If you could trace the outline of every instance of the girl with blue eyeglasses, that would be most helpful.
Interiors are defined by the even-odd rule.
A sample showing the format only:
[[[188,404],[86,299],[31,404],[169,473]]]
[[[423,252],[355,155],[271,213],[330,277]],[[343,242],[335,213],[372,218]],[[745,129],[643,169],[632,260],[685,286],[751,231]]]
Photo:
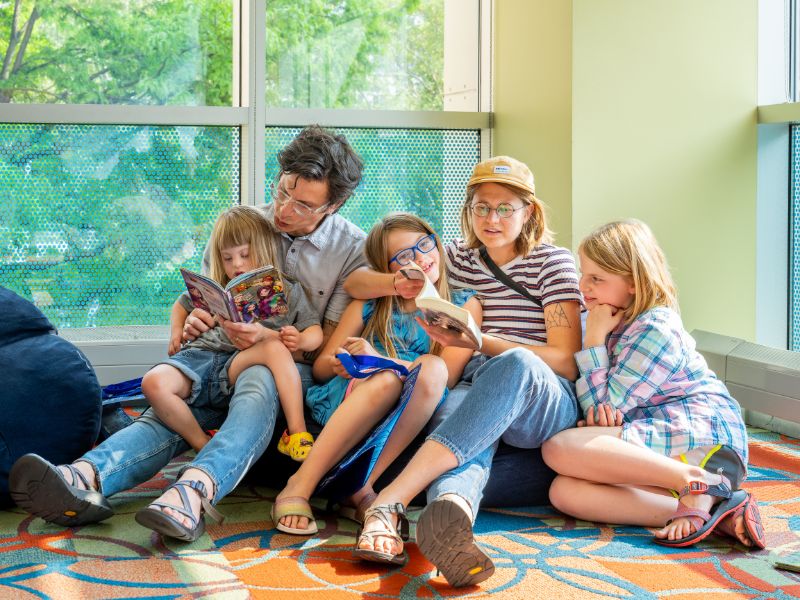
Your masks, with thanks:
[[[317,529],[308,501],[322,477],[393,408],[401,393],[402,382],[394,372],[383,371],[364,379],[352,379],[336,355],[344,353],[387,357],[408,367],[422,366],[408,406],[400,417],[365,486],[350,499],[346,516],[363,522],[363,510],[375,499],[372,484],[426,425],[443,395],[446,384],[454,385],[472,353],[468,348],[443,348],[433,343],[417,319],[420,315],[414,300],[392,295],[365,301],[354,300],[345,311],[337,327],[313,367],[315,379],[327,382],[313,387],[307,392],[306,401],[316,422],[325,425],[308,457],[278,496],[273,509],[273,520],[279,530],[292,534],[307,535],[316,533]],[[444,251],[433,229],[421,218],[405,213],[395,213],[383,218],[372,229],[365,244],[365,255],[372,269],[389,274],[397,272],[402,268],[420,269],[435,286],[440,296],[470,311],[477,323],[481,323],[481,307],[470,291],[451,292],[445,270]]]

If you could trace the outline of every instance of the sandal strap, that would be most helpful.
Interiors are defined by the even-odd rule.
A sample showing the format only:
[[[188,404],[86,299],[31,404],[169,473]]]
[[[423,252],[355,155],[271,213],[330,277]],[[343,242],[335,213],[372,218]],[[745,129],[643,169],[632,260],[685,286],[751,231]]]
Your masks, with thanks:
[[[409,523],[406,514],[404,505],[400,502],[391,504],[384,504],[372,507],[366,510],[364,514],[364,522],[373,517],[377,518],[381,523],[389,534],[374,532],[362,532],[361,535],[381,535],[398,536],[401,541],[407,541],[409,538]],[[391,521],[390,514],[397,514],[398,518],[398,524],[396,527]]]
[[[225,517],[212,505],[208,498],[206,488],[203,482],[198,480],[182,480],[173,483],[164,490],[164,493],[174,488],[178,491],[181,500],[182,506],[178,506],[156,501],[152,502],[151,505],[163,508],[169,508],[177,511],[192,520],[194,528],[198,522],[198,518],[202,518],[203,512],[207,513],[216,523],[222,523]],[[185,488],[189,488],[195,491],[200,496],[201,502],[201,511],[199,516],[195,516],[190,507],[190,501]]]
[[[711,519],[710,513],[701,509],[690,508],[680,502],[677,511],[666,521],[667,525],[680,518],[688,518],[693,524],[696,530],[700,530],[700,527]],[[696,521],[698,519],[703,520],[699,525]]]
[[[730,498],[732,494],[732,490],[724,476],[721,483],[709,485],[700,481],[692,481],[679,492],[679,497],[683,497],[687,495],[701,495],[705,494],[724,499]]]
[[[71,486],[77,487],[76,483],[79,479],[81,481],[87,491],[94,491],[94,489],[89,483],[89,482],[82,472],[75,467],[71,464],[66,464],[64,465],[71,474],[72,478]]]

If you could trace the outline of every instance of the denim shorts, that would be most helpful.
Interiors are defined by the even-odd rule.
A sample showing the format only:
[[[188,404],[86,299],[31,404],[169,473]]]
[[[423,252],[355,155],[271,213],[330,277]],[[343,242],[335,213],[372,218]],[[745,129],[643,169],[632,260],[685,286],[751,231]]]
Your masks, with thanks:
[[[229,353],[198,348],[186,348],[160,363],[173,366],[191,380],[192,386],[190,395],[186,400],[187,404],[197,407],[209,407],[222,410],[227,408],[233,390],[229,384],[228,370],[233,359],[238,352]]]

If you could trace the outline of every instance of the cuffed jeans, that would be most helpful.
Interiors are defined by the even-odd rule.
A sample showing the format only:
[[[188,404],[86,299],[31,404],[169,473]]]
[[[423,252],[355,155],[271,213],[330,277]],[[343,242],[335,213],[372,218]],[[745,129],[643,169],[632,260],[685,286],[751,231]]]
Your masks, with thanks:
[[[220,429],[196,456],[195,460],[183,469],[196,468],[207,474],[214,483],[214,504],[233,489],[251,466],[262,454],[271,438],[279,409],[278,394],[272,373],[264,366],[254,366],[245,370],[239,377],[227,407],[189,406],[202,429]],[[111,436],[80,459],[89,462],[96,472],[99,489],[106,496],[127,490],[151,478],[175,456],[189,449],[185,441],[161,422],[149,408],[145,413],[131,424]],[[297,364],[304,391],[312,384],[311,366],[302,364]]]
[[[431,427],[435,427],[427,439],[440,443],[453,452],[457,459],[459,466],[436,479],[428,489],[428,502],[447,494],[456,494],[468,501],[475,515],[482,499],[484,489],[488,481],[495,452],[501,440],[508,445],[520,448],[539,448],[542,443],[560,431],[575,425],[578,418],[578,407],[573,383],[556,375],[539,357],[525,349],[515,348],[495,357],[475,356],[465,368],[464,378],[449,395],[445,403],[433,417]],[[509,504],[513,504],[514,482],[509,480],[507,489]]]

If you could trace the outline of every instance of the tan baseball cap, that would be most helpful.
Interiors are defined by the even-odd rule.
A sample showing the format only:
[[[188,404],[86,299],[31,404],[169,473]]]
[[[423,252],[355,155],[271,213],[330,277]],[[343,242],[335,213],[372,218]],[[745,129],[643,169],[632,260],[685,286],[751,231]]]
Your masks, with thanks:
[[[477,164],[467,185],[468,187],[488,182],[502,183],[516,187],[535,195],[534,177],[527,165],[509,156],[496,156]]]

